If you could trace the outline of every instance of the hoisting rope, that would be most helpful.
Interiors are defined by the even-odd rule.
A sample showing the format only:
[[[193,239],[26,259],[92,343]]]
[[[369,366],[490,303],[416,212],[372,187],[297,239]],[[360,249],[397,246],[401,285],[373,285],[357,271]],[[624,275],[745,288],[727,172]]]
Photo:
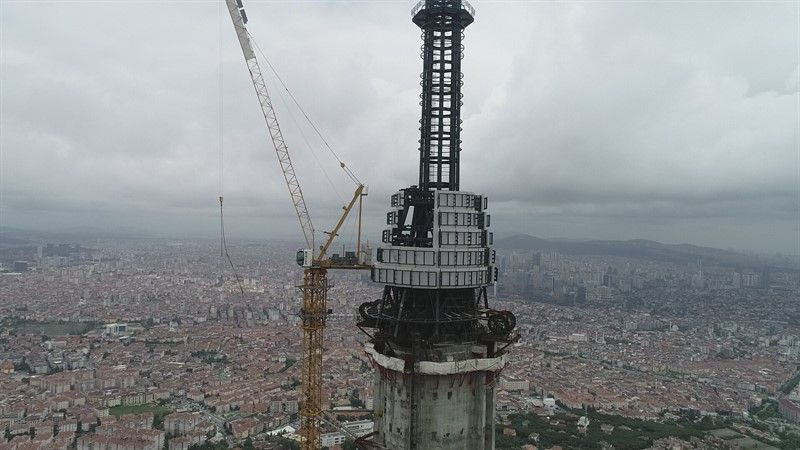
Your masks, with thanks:
[[[218,140],[219,162],[219,196],[218,196],[220,211],[220,257],[225,257],[231,268],[240,290],[242,301],[245,300],[243,285],[240,277],[233,263],[228,250],[226,240],[224,224],[223,205],[224,172],[223,170],[224,156],[223,149],[224,151],[223,129],[224,125],[223,116],[224,111],[223,94],[223,52],[222,48],[223,34],[223,20],[221,19],[219,23],[219,41],[218,94]],[[219,2],[221,13],[223,2]],[[219,16],[224,18],[224,13]]]
[[[260,48],[257,42],[248,31],[250,39],[272,72],[286,92],[323,143],[337,161],[343,170],[353,182],[358,185],[362,184],[360,181],[348,166],[340,159],[338,155],[329,144],[313,121],[305,111],[279,75],[271,62]]]
[[[227,246],[226,242],[224,225],[223,206],[223,196],[219,196],[220,212],[221,245],[221,256],[225,256],[232,270],[240,290],[241,295],[243,302],[245,298],[244,295],[243,283],[230,257]]]

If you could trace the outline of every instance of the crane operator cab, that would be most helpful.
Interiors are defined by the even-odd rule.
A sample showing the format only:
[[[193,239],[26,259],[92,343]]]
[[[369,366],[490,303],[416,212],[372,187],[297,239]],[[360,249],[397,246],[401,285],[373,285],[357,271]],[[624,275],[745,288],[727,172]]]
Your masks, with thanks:
[[[296,257],[296,261],[299,266],[306,267],[311,267],[313,260],[313,254],[311,249],[301,249],[297,251]]]

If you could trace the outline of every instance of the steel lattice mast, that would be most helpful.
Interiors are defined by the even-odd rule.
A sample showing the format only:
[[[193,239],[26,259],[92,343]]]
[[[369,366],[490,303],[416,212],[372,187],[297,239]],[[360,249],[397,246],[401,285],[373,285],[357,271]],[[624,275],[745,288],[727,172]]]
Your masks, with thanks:
[[[444,189],[457,191],[459,187],[459,168],[461,120],[460,113],[462,102],[461,86],[462,82],[461,61],[463,57],[462,41],[464,28],[473,22],[474,10],[466,3],[462,4],[460,0],[436,0],[426,2],[422,0],[412,12],[414,23],[421,27],[423,43],[421,48],[423,62],[421,103],[422,107],[421,120],[419,187],[423,189]]]

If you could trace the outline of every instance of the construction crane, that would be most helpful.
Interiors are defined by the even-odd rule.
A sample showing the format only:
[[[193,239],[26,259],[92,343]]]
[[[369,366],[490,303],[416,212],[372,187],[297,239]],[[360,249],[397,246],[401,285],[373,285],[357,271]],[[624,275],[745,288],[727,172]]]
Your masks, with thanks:
[[[300,412],[301,419],[300,442],[302,450],[320,449],[320,423],[322,419],[322,362],[324,329],[327,316],[330,312],[327,308],[327,292],[328,288],[327,269],[343,269],[370,270],[369,251],[362,251],[361,240],[361,224],[363,197],[367,195],[367,190],[339,160],[340,165],[358,185],[349,203],[344,206],[341,216],[319,249],[315,249],[315,230],[284,138],[246,26],[247,16],[240,0],[225,0],[227,5],[274,148],[306,243],[306,248],[298,251],[296,257],[297,263],[305,268],[301,288],[303,299],[300,315],[303,337]],[[340,255],[328,253],[335,238],[356,204],[358,211],[356,252]]]

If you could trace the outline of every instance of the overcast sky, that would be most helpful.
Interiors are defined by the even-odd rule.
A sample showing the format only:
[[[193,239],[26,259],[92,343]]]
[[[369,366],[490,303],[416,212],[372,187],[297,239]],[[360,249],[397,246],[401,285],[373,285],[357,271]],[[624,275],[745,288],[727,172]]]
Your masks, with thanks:
[[[525,233],[543,237],[618,239],[639,238],[769,252],[800,253],[800,2],[694,2],[644,3],[475,1],[476,20],[465,32],[462,189],[489,195],[496,236]],[[212,236],[218,233],[219,155],[222,129],[226,226],[230,238],[300,238],[299,230],[227,12],[215,1],[1,1],[0,27],[2,31],[0,203],[0,226],[45,229],[84,227],[141,229],[176,236]],[[390,193],[417,181],[420,53],[420,32],[410,20],[411,1],[245,1],[251,33],[336,151],[369,186],[367,230],[374,240],[382,228]],[[296,111],[282,103],[275,80],[268,80],[317,229],[328,229],[353,189]]]

